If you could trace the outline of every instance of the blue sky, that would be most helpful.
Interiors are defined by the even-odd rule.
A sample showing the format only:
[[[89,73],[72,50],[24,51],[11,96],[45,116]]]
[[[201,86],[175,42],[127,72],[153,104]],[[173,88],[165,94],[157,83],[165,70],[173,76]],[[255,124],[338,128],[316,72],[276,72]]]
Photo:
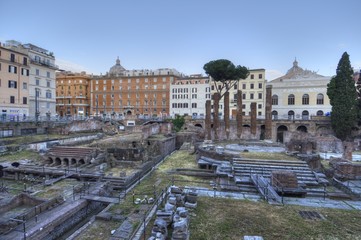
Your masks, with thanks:
[[[304,0],[300,1],[280,0],[177,0],[106,0],[100,1],[78,0],[0,0],[0,41],[11,40],[34,44],[54,52],[58,65],[63,68],[78,71],[84,70],[89,73],[98,74],[107,72],[118,56],[126,69],[141,69],[174,68],[185,74],[204,73],[203,65],[209,61],[222,58],[231,60],[234,64],[245,66],[251,69],[266,68],[266,79],[271,80],[287,71],[296,57],[301,67],[315,71],[322,75],[330,76],[335,74],[335,70],[342,53],[347,51],[350,56],[351,64],[356,69],[361,69],[361,0]]]

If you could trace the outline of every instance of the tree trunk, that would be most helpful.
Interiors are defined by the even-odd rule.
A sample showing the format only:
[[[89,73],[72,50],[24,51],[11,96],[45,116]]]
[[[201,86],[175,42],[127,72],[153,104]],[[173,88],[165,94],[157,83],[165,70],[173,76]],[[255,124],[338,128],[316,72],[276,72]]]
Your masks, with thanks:
[[[224,117],[225,127],[226,137],[227,141],[229,139],[230,129],[229,108],[229,92],[226,92],[224,95]]]
[[[237,137],[240,138],[241,138],[243,128],[243,124],[242,101],[242,92],[243,91],[239,90],[237,92],[237,111],[236,115],[237,129]]]
[[[215,140],[219,140],[218,132],[219,126],[219,108],[220,94],[218,93],[214,93],[214,113],[213,120],[214,138]]]

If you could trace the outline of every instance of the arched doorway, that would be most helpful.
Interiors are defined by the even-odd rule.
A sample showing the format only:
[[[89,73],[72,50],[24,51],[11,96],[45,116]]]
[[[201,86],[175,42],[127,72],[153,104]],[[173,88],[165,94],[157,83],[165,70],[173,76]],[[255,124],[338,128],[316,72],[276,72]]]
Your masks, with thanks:
[[[294,120],[294,118],[295,112],[291,110],[288,112],[288,120]]]
[[[68,158],[65,158],[64,157],[63,162],[65,166],[69,166],[69,159]]]
[[[288,128],[286,126],[282,125],[278,127],[277,130],[277,142],[283,143],[284,141],[284,132],[288,131]]]
[[[272,118],[273,120],[277,120],[278,118],[278,112],[274,110],[272,112]]]
[[[56,166],[61,165],[61,159],[60,158],[56,158],[55,160],[55,164]]]
[[[79,165],[84,165],[85,163],[84,159],[80,159],[79,161]]]
[[[71,161],[71,165],[76,165],[76,159],[72,158]]]
[[[305,110],[302,112],[302,120],[309,120],[309,112]]]
[[[307,127],[303,125],[302,125],[298,127],[297,128],[296,130],[298,131],[307,133]]]
[[[128,115],[132,115],[132,114],[131,110],[129,110],[125,113]]]
[[[323,116],[324,114],[325,113],[321,110],[317,111],[316,115],[319,116]]]

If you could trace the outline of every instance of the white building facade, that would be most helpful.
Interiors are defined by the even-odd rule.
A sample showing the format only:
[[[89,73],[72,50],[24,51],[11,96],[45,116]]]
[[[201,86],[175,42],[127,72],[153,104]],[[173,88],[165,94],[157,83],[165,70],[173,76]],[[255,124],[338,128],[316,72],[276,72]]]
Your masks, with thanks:
[[[56,76],[55,72],[58,68],[55,64],[55,58],[51,52],[42,48],[36,46],[32,44],[24,44],[23,47],[28,50],[30,61],[30,68],[29,91],[29,115],[31,116],[48,117],[56,115],[56,95],[55,91],[56,87],[56,82],[55,80]]]
[[[191,75],[190,77],[182,78],[175,80],[175,82],[171,84],[170,89],[170,114],[173,118],[175,115],[188,116],[192,116],[192,118],[205,118],[206,111],[205,107],[206,101],[211,99],[211,95],[209,81],[210,81],[209,77],[205,77],[201,75]]]
[[[273,80],[266,85],[272,85],[272,115],[273,119],[306,120],[310,119],[313,116],[328,116],[331,111],[331,107],[329,99],[327,95],[327,85],[330,81],[331,77],[322,76],[313,71],[301,69],[298,65],[296,59],[293,63],[293,67],[289,69],[286,75]]]

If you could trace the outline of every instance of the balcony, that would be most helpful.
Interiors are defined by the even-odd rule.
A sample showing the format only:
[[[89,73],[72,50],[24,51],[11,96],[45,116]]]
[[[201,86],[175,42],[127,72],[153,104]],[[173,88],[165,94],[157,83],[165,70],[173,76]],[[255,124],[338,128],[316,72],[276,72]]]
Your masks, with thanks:
[[[71,105],[76,106],[91,106],[89,104],[83,103],[74,103]]]
[[[74,98],[81,99],[86,99],[86,96],[77,96]]]
[[[34,64],[35,64],[48,67],[50,68],[57,69],[59,68],[58,65],[52,64],[54,63],[47,62],[43,60],[35,60],[34,58],[30,58],[30,62]]]
[[[56,99],[65,99],[72,98],[72,96],[56,96]]]

